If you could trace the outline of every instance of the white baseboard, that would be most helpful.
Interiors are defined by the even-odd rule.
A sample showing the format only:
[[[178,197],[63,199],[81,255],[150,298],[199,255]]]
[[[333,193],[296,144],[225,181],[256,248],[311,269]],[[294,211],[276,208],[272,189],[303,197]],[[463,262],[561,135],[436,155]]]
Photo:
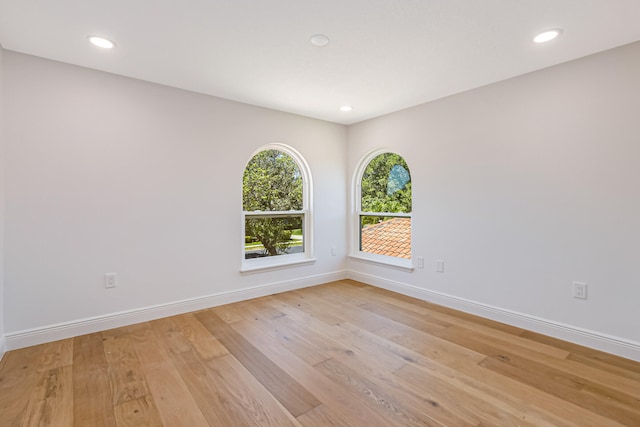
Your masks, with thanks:
[[[6,349],[11,350],[110,329],[203,309],[302,288],[344,279],[348,276],[346,271],[335,272],[286,281],[267,284],[245,289],[229,291],[216,294],[137,309],[88,318],[10,333],[6,334]]]
[[[556,322],[434,291],[353,271],[338,271],[330,273],[281,282],[272,283],[245,289],[224,292],[216,294],[100,316],[9,333],[0,338],[0,361],[6,351],[91,333],[217,306],[321,284],[348,278],[413,297],[501,322],[634,360],[640,361],[640,343]]]
[[[0,336],[0,361],[1,361],[4,355],[7,350],[6,344],[6,340],[4,336]]]
[[[398,282],[380,278],[375,276],[349,270],[347,278],[416,298],[483,317],[574,343],[637,361],[640,361],[640,343],[609,335],[564,324],[509,310],[484,304],[450,295]]]

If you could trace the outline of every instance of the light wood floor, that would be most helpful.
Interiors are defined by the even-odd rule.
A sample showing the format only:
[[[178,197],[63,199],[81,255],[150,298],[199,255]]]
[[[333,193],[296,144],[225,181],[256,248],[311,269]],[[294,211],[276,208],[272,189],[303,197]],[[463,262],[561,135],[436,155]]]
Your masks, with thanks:
[[[224,426],[544,426],[640,426],[640,363],[602,353],[351,281],[343,281],[8,352],[0,364],[0,426]]]

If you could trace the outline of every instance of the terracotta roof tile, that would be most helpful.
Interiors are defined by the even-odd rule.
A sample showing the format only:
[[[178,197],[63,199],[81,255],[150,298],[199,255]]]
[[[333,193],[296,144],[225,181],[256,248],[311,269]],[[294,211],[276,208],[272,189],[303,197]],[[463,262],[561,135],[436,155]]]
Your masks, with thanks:
[[[407,259],[411,259],[411,218],[392,218],[392,219],[368,226],[362,229],[361,251],[365,252],[397,257]]]

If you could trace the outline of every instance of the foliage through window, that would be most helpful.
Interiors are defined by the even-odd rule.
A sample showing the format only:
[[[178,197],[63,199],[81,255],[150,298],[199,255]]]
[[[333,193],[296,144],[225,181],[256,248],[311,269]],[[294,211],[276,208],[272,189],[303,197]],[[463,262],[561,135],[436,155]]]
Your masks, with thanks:
[[[376,156],[365,166],[360,183],[360,195],[358,215],[359,231],[359,250],[363,252],[407,259],[411,259],[411,222],[412,200],[411,177],[406,161],[398,154],[386,152]]]
[[[266,149],[253,156],[245,168],[243,179],[243,206],[245,239],[244,248],[244,259],[250,259],[305,252],[305,218],[304,179],[298,164],[288,153],[275,149]]]

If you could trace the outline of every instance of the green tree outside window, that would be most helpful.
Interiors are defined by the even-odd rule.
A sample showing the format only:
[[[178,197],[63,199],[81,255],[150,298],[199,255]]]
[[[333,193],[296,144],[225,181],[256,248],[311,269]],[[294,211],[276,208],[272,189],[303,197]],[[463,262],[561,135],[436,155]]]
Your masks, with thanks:
[[[302,239],[304,218],[303,207],[303,179],[298,166],[294,159],[287,154],[275,149],[270,149],[259,152],[251,159],[245,169],[243,179],[243,209],[245,213],[245,242],[254,240],[260,242],[264,248],[264,255],[272,256],[286,254],[288,248],[293,244],[302,242],[291,239],[294,234]],[[263,214],[266,212],[274,212],[273,215]]]
[[[366,212],[397,213],[412,213],[412,200],[411,179],[408,166],[405,161],[400,155],[393,153],[383,153],[371,160],[365,169],[361,182],[361,211]],[[362,218],[365,226],[376,222],[375,217]]]

